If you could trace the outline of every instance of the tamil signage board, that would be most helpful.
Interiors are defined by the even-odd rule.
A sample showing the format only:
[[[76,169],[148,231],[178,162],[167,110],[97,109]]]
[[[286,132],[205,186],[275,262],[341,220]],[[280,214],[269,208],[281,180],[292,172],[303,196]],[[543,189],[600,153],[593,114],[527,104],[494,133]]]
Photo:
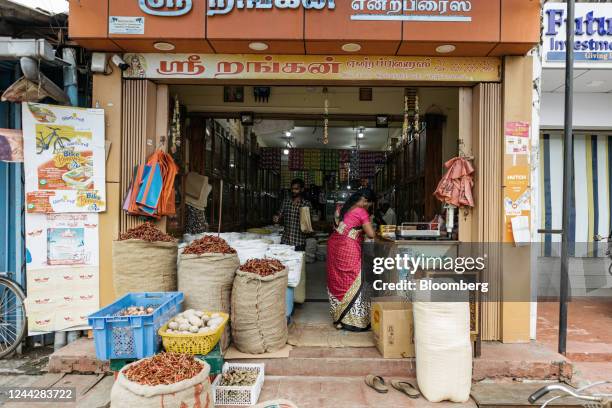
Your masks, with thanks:
[[[303,8],[307,10],[312,10],[335,9],[335,0],[209,0],[208,5],[208,10],[207,14],[210,16],[228,14],[236,9],[250,9],[261,10],[284,9],[294,9]]]
[[[350,20],[387,21],[426,21],[449,22],[471,22],[472,1],[468,0],[342,0],[350,1],[353,12],[350,16]],[[207,16],[226,15],[236,10],[253,10],[258,11],[275,10],[295,10],[301,8],[305,10],[336,10],[336,0],[208,0]],[[192,0],[138,0],[140,9],[148,15],[173,17],[185,15],[192,10]]]
[[[414,21],[437,22],[471,22],[473,17],[469,14],[472,10],[472,3],[468,0],[406,0],[402,1],[384,0],[353,0],[351,5],[354,12],[351,16],[351,20],[386,21]]]
[[[435,81],[452,82],[500,82],[501,59],[492,57],[447,57],[443,58],[429,57],[361,56],[275,55],[252,55],[244,54],[234,55],[212,54],[133,54],[123,56],[130,67],[123,73],[125,78],[179,79],[243,80],[324,81],[412,81],[431,82]]]
[[[157,16],[179,16],[184,15],[190,12],[192,8],[192,0],[138,0],[139,2],[140,9],[147,14]],[[200,1],[202,0],[195,0]]]
[[[104,109],[90,109],[31,103],[24,103],[22,107],[24,144],[26,208],[28,213],[67,213],[100,212],[105,211],[105,158]]]
[[[575,58],[575,68],[591,68],[604,67],[609,68],[612,64],[612,3],[576,3],[575,19],[573,23],[575,38],[573,46]],[[549,3],[545,4],[544,12],[543,53],[544,67],[565,67],[567,10],[565,3]]]

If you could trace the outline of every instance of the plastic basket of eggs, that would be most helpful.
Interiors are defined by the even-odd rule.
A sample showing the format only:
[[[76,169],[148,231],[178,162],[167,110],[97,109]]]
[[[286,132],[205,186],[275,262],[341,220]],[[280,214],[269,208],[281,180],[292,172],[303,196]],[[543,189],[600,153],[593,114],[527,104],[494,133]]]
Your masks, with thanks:
[[[194,355],[204,355],[209,353],[216,345],[219,341],[221,337],[226,324],[229,318],[228,314],[220,312],[207,312],[190,309],[175,316],[163,326],[159,330],[159,334],[162,338],[163,347],[166,351]]]

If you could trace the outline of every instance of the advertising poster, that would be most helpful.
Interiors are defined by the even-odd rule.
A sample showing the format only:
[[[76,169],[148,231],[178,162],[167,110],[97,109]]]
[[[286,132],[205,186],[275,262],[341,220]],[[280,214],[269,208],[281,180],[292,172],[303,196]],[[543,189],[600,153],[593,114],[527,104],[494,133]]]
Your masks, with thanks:
[[[23,122],[25,169],[26,208],[28,213],[59,213],[100,212],[105,211],[105,156],[104,113],[103,109],[90,109],[30,103],[24,103],[22,108]]]
[[[530,122],[507,122],[505,126],[504,139],[505,149],[504,164],[504,194],[505,242],[513,242],[517,245],[525,243],[530,239],[529,220],[531,213],[530,163],[529,159],[530,149]]]
[[[98,214],[75,214],[28,214],[26,218],[27,250],[32,258],[27,265],[27,281],[28,295],[26,305],[30,333],[46,332],[86,327],[88,315],[99,309],[99,261]]]

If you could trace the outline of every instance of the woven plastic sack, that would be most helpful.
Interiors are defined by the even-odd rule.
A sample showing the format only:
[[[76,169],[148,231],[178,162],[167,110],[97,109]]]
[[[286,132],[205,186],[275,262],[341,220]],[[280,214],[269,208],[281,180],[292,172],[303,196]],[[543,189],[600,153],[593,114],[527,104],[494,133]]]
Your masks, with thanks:
[[[123,374],[128,367],[139,362],[127,365],[120,371],[111,391],[111,408],[157,408],[161,407],[170,408],[197,407],[214,407],[214,401],[209,377],[210,367],[205,361],[196,360],[203,365],[202,371],[194,377],[174,384],[153,386],[142,385],[131,381]]]
[[[174,242],[149,242],[141,240],[131,239],[122,241],[114,241],[112,248],[113,282],[116,297],[120,297],[131,292],[163,292],[176,291],[177,285],[177,258],[178,244]]]
[[[288,331],[285,310],[286,306],[285,300],[288,283],[288,271],[285,269],[273,275],[262,277],[256,274],[241,271],[237,271],[232,293],[231,326],[233,341],[237,349],[244,353],[259,354],[276,351],[284,347],[287,342]]]
[[[470,314],[468,302],[448,302],[436,301],[422,302],[413,302],[417,372],[417,379],[419,388],[426,399],[432,402],[439,402],[447,400],[459,403],[468,401],[470,394],[472,375],[472,351],[470,339]]]
[[[193,309],[205,311],[230,313],[232,288],[236,270],[240,266],[237,254],[212,254],[190,255],[180,254],[178,262],[178,290],[184,293],[184,309]],[[226,350],[229,345],[230,335],[229,325],[226,325],[221,341],[222,350]]]

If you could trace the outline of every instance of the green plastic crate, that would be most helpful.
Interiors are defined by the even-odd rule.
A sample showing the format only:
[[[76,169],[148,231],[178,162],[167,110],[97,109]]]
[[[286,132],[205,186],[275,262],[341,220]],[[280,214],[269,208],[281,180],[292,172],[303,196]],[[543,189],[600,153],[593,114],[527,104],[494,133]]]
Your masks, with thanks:
[[[215,376],[221,373],[224,362],[223,354],[221,352],[220,345],[220,341],[208,354],[204,355],[196,355],[195,357],[209,364],[210,368],[210,376]]]

